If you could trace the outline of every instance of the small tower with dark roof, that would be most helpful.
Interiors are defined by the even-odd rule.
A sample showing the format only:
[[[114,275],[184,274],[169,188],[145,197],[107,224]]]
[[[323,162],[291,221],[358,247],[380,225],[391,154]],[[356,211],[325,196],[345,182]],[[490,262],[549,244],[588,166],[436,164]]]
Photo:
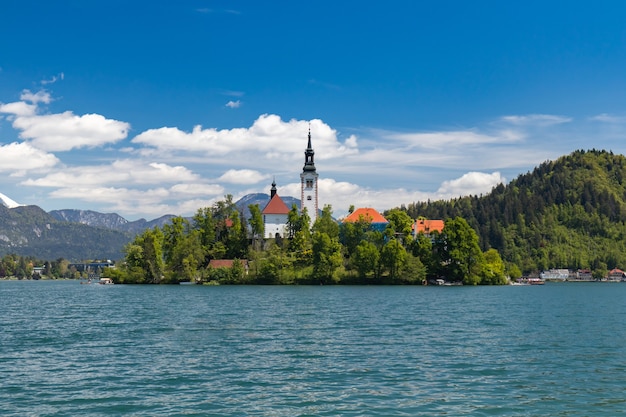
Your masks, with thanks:
[[[300,175],[301,179],[301,213],[306,208],[312,223],[317,219],[318,207],[318,174],[317,174],[314,162],[314,151],[312,147],[310,127],[309,126],[308,139],[308,144],[305,153],[305,161],[303,171]]]

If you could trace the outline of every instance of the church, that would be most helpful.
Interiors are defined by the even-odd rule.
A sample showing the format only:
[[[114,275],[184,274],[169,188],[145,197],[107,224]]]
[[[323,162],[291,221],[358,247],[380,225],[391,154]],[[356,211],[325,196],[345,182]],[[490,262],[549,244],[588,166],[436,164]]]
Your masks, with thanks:
[[[305,161],[302,173],[300,175],[301,184],[300,209],[301,213],[305,208],[313,224],[317,218],[318,214],[318,176],[314,162],[314,151],[312,147],[311,137],[311,133],[309,128],[307,148],[305,150]],[[287,228],[288,214],[290,210],[278,194],[275,181],[273,181],[270,196],[270,200],[262,211],[265,230],[264,238],[286,237],[288,232]]]

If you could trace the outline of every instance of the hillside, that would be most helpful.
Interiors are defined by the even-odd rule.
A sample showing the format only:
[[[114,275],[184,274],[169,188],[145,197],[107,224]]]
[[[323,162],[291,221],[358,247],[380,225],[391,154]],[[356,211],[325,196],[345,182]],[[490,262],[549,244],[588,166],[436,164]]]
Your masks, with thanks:
[[[61,210],[54,210],[49,212],[54,218],[60,221],[78,223],[100,228],[110,229],[132,234],[140,233],[149,228],[160,227],[169,222],[175,215],[165,215],[153,220],[148,221],[143,218],[135,221],[129,221],[115,213],[101,213],[89,210],[63,209]]]
[[[617,267],[626,269],[626,157],[605,151],[584,151],[580,150],[556,160],[544,162],[532,171],[520,176],[505,186],[501,184],[485,196],[472,196],[446,201],[412,203],[405,208],[410,216],[445,219],[460,216],[466,219],[478,234],[483,250],[494,248],[499,251],[505,261],[516,264],[525,272],[554,268],[605,270]]]
[[[130,240],[130,235],[118,231],[76,223],[59,221],[37,206],[21,206],[10,209],[0,204],[0,255],[11,254],[16,254],[24,256],[33,256],[38,259],[51,260],[63,258],[73,261],[78,261],[86,259],[121,259],[123,246]]]
[[[14,202],[10,198],[0,194],[3,198],[0,207],[0,256],[11,254],[30,256],[43,260],[55,260],[61,258],[76,261],[91,259],[121,259],[124,246],[137,234],[155,227],[161,228],[172,219],[174,215],[165,215],[149,221],[144,219],[129,221],[115,213],[101,213],[89,210],[66,209],[47,212],[37,206],[22,206]],[[239,210],[249,217],[248,204],[259,204],[262,209],[270,199],[268,194],[249,194],[235,203]],[[282,197],[289,208],[293,204],[299,205],[299,200],[292,197]]]

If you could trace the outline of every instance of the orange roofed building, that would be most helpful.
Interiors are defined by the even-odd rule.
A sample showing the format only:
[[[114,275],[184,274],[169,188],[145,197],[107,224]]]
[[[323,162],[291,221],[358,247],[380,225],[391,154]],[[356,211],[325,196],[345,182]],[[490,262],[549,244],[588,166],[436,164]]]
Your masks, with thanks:
[[[372,223],[388,223],[388,220],[386,218],[373,208],[358,208],[348,216],[343,219],[343,223],[350,222],[356,222],[360,220],[370,221]]]
[[[270,200],[262,211],[265,231],[265,238],[276,238],[277,236],[282,238],[286,237],[287,231],[288,214],[290,210],[277,193],[276,184],[273,180],[270,196]]]
[[[369,221],[372,229],[379,231],[384,231],[386,227],[389,222],[386,218],[373,208],[359,208],[343,219],[342,223],[353,223],[357,222],[361,220],[365,221]]]
[[[413,233],[415,238],[419,233],[422,233],[428,235],[436,231],[440,233],[443,231],[445,225],[443,220],[435,220],[421,219],[417,219],[413,225]]]

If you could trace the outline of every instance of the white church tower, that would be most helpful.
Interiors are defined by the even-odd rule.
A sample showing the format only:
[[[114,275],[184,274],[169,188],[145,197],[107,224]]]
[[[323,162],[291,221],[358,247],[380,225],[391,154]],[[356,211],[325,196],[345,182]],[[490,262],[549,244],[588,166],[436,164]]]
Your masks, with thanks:
[[[308,145],[305,151],[305,162],[302,173],[300,174],[301,180],[301,212],[306,208],[311,221],[311,225],[314,223],[318,216],[318,175],[314,163],[314,151],[311,144],[311,133],[309,127],[308,140]]]

